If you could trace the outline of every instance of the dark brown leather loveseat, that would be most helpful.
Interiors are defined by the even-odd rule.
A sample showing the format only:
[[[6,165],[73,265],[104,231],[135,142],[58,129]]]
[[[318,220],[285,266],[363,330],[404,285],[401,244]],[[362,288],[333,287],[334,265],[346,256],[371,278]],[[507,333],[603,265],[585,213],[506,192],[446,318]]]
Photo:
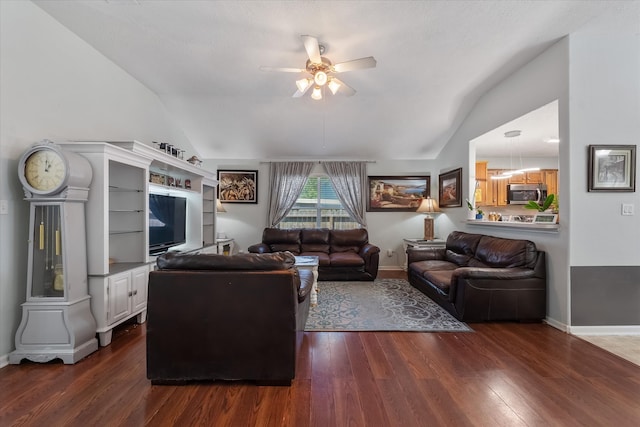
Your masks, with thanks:
[[[253,245],[248,248],[249,252],[258,253],[266,253],[282,251],[290,251],[296,255],[309,256],[315,256],[319,257],[318,280],[340,280],[349,281],[368,280],[372,281],[376,278],[378,270],[380,248],[368,242],[368,233],[366,229],[337,230],[321,229],[287,229],[265,228],[263,234],[261,243]]]
[[[216,380],[257,380],[260,384],[289,385],[295,376],[296,357],[309,311],[310,301],[309,294],[314,279],[310,271],[299,271],[294,267],[295,259],[291,253],[282,252],[275,254],[243,254],[231,256],[215,255],[163,255],[157,259],[158,270],[149,274],[147,334],[147,377],[153,384],[182,383],[189,381]]]
[[[454,231],[447,237],[446,248],[408,249],[408,279],[410,283],[448,311],[459,320],[471,322],[501,320],[540,321],[546,317],[546,273],[545,252],[537,250],[533,241],[501,238],[491,236]]]

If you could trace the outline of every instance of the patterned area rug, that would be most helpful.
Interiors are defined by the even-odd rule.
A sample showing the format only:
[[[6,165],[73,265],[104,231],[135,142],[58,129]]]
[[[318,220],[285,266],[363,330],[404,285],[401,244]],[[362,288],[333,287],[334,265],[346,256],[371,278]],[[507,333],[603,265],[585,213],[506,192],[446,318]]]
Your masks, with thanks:
[[[410,285],[405,279],[378,279],[373,282],[318,282],[318,306],[311,307],[305,331],[411,331],[434,332],[472,332],[471,328],[456,319],[425,295]]]

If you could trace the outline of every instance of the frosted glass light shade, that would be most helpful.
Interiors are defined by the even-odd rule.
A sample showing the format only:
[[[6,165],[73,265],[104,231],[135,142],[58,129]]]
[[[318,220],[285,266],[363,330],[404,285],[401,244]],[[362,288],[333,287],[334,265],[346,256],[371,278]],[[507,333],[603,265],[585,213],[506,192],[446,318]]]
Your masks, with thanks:
[[[321,88],[319,86],[315,86],[312,93],[311,98],[315,100],[321,100],[322,98]]]

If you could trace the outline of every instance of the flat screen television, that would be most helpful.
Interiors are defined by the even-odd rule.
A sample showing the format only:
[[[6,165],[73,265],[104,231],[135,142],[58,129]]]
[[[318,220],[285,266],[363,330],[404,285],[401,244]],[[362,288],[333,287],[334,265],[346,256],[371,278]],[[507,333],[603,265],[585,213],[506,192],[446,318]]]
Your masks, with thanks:
[[[154,194],[149,194],[149,255],[157,255],[167,251],[171,247],[186,243],[186,198],[166,195]]]

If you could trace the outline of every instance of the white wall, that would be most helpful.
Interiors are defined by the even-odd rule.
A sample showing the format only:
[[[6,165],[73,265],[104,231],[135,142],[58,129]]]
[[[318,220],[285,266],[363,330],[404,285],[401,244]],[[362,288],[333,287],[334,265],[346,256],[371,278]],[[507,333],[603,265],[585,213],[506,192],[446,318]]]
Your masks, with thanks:
[[[563,39],[497,85],[481,97],[439,156],[437,161],[446,169],[463,166],[463,181],[469,183],[474,181],[475,165],[475,150],[468,142],[489,131],[557,99],[559,100],[559,125],[562,142],[560,146],[560,194],[567,194],[570,171],[566,158],[568,154],[568,117],[567,113],[568,85],[568,40]],[[558,233],[531,232],[520,230],[491,228],[490,232],[478,226],[469,226],[463,223],[467,216],[468,210],[464,207],[456,209],[448,218],[446,233],[458,229],[476,233],[482,233],[511,238],[524,238],[534,241],[539,248],[547,252],[547,261],[549,277],[548,292],[548,317],[552,323],[563,325],[568,324],[568,238],[572,224],[562,218],[568,218],[569,204],[563,202],[560,206],[561,227]],[[464,189],[463,199],[469,197],[469,187]]]
[[[0,199],[9,201],[9,215],[0,215],[0,367],[6,362],[6,355],[14,349],[14,335],[21,317],[21,304],[26,298],[28,203],[24,201],[17,175],[17,163],[21,154],[28,146],[45,138],[53,140],[138,140],[149,144],[154,140],[170,142],[185,149],[192,149],[180,129],[174,124],[156,95],[30,2],[14,2],[0,1]]]
[[[260,242],[263,230],[266,225],[268,206],[269,164],[258,160],[227,160],[221,161],[207,160],[202,165],[210,170],[224,169],[237,170],[258,170],[258,204],[240,204],[228,203],[224,205],[227,212],[217,215],[217,231],[226,233],[229,237],[233,237],[240,250],[246,251],[248,246]],[[404,262],[404,255],[402,243],[403,238],[421,237],[423,233],[423,215],[409,212],[367,212],[366,216],[369,241],[381,247],[380,269],[399,268]],[[368,175],[391,175],[395,176],[422,175],[431,175],[431,195],[437,199],[438,172],[434,168],[435,160],[420,160],[392,161],[379,160],[367,165]],[[439,225],[446,215],[439,215],[436,221],[436,234],[440,232]],[[387,249],[391,249],[395,252],[389,258],[386,253]],[[321,164],[313,170],[322,172]]]
[[[571,163],[570,204],[581,209],[574,209],[571,215],[572,231],[570,245],[572,249],[570,260],[572,266],[640,266],[640,186],[636,183],[636,192],[614,193],[587,192],[587,176],[588,144],[615,144],[640,146],[640,37],[636,29],[636,34],[620,35],[585,33],[571,35],[570,70],[571,149],[570,158]],[[621,216],[621,203],[632,203],[635,207],[635,216]]]

